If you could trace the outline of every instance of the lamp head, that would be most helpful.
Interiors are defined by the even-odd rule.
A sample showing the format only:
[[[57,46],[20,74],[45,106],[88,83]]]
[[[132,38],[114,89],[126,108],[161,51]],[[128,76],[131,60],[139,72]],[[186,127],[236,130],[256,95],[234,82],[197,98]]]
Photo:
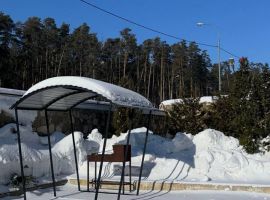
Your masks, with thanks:
[[[229,63],[230,65],[234,65],[234,61],[235,63],[234,58],[229,58]]]
[[[201,26],[206,25],[202,22],[197,22],[196,24],[197,26]]]

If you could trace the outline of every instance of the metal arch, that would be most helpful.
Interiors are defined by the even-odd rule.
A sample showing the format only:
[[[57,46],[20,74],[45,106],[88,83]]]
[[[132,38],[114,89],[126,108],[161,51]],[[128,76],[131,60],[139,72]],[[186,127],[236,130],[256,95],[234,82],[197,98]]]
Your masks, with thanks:
[[[18,110],[28,110],[33,111],[33,110],[37,111],[41,111],[43,109],[39,108],[30,107],[28,108],[18,107],[14,107]]]
[[[27,108],[28,107],[23,107],[17,106],[21,103],[26,99],[42,91],[43,91],[54,88],[60,88],[71,89],[88,92],[92,92],[92,93],[102,97],[106,99],[106,100],[110,102],[112,101],[101,94],[98,93],[88,89],[76,86],[68,85],[54,85],[56,86],[51,86],[42,88],[34,91],[24,96],[12,105],[10,108],[11,109],[17,108],[19,110],[43,110],[43,108],[35,108],[31,107]]]
[[[52,108],[50,109],[50,105],[48,108],[47,106],[47,110],[52,110],[57,111],[57,110],[62,111],[60,110],[64,111],[68,111],[72,109],[83,102],[87,100],[98,96],[95,94],[93,96],[90,92],[89,94],[86,98],[83,98],[76,102],[71,106],[65,109],[56,108]],[[82,94],[84,93],[88,93],[86,92],[82,92]],[[81,93],[77,93],[74,95],[79,94]],[[68,95],[70,96],[66,96],[69,97],[73,95]],[[63,99],[59,99],[58,101],[59,101]],[[57,101],[55,102],[53,103],[57,103]],[[91,97],[90,94],[92,95]]]
[[[82,93],[85,91],[81,91],[77,90],[76,91],[70,92],[66,94],[61,95],[58,97],[54,99],[49,102],[44,106],[40,109],[43,109],[41,110],[46,109],[54,103],[55,103],[59,100],[64,99],[66,97],[76,94]]]
[[[67,110],[73,109],[75,107],[81,103],[87,100],[98,96],[99,95],[95,95],[93,96],[87,97],[83,99],[76,103],[68,109]],[[107,99],[109,102],[111,101]]]

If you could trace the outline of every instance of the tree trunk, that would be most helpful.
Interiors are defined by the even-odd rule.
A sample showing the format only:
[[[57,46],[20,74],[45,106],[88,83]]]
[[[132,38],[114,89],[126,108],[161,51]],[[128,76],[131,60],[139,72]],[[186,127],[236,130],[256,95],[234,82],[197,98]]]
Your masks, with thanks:
[[[127,64],[128,54],[126,51],[124,55],[124,59],[123,68],[124,66],[123,71],[123,77],[126,77],[126,68]]]
[[[160,95],[160,101],[164,100],[163,99],[163,80],[164,76],[163,67],[163,48],[162,46],[162,50],[160,64],[160,92],[159,97]]]
[[[82,63],[80,58],[79,69],[79,76],[82,76]]]
[[[56,76],[59,76],[60,74],[60,70],[63,58],[65,50],[65,46],[66,47],[65,45],[61,54],[58,66],[58,68]]]
[[[147,93],[147,98],[149,98],[150,94],[150,88],[151,80],[152,68],[152,64],[150,64],[150,70],[148,76],[148,80]]]
[[[136,71],[136,80],[137,82],[136,87],[136,91],[139,92],[140,84],[140,80],[139,82],[140,76],[140,58],[141,57],[137,56],[137,60]]]
[[[45,58],[46,65],[45,72],[45,76],[47,80],[48,77],[48,50],[46,47]]]

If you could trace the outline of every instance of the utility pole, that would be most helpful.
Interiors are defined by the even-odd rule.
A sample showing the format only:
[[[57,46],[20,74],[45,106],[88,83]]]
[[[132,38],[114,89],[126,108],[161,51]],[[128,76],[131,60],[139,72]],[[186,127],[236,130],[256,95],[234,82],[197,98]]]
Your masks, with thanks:
[[[218,42],[217,46],[218,56],[218,82],[219,80],[218,85],[218,89],[221,94],[222,83],[221,76],[221,68],[220,53],[220,47],[221,49],[220,42],[220,35],[219,28],[215,25],[202,22],[198,22],[197,25],[198,26],[200,27],[205,26],[211,26],[215,28],[217,32],[218,36]]]
[[[221,77],[221,69],[220,54],[220,38],[218,38],[218,69],[219,73],[218,71],[219,75],[218,74],[219,78],[219,86],[218,84],[219,88],[218,86],[219,92],[221,92],[221,84],[222,86]]]

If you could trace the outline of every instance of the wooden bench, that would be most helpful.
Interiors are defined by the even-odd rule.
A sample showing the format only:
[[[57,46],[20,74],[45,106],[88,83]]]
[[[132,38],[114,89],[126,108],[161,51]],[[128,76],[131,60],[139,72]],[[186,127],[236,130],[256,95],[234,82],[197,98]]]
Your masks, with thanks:
[[[129,162],[129,178],[130,192],[131,190],[131,185],[132,187],[131,180],[131,145],[124,145],[116,144],[118,145],[113,145],[113,153],[111,154],[104,154],[104,157],[103,162],[119,162],[123,163],[123,167],[125,162]],[[87,155],[87,188],[89,192],[89,162],[95,162],[95,177],[93,181],[92,180],[92,184],[95,183],[95,190],[97,187],[97,162],[101,162],[102,158],[102,155],[100,154],[90,154],[92,155]],[[123,194],[124,192],[124,187],[126,184],[124,179],[125,175],[124,174],[123,180],[124,184],[123,185]],[[127,152],[126,158],[125,160],[125,155],[126,147],[128,147]],[[109,184],[109,182],[107,181],[102,182],[105,183]],[[115,185],[115,180],[114,183]]]

